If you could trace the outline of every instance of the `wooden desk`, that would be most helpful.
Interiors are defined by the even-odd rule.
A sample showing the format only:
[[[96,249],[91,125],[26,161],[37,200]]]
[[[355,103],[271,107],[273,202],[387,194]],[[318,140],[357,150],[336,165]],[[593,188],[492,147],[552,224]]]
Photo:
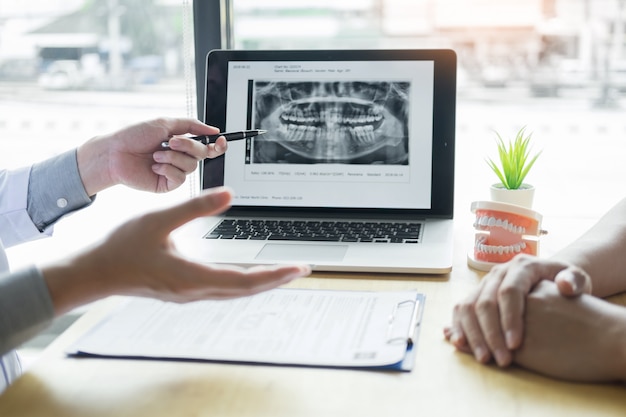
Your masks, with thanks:
[[[477,364],[471,357],[456,352],[442,337],[442,328],[449,322],[453,305],[480,281],[481,274],[467,268],[465,256],[473,234],[462,220],[458,225],[454,271],[446,277],[317,274],[312,278],[302,279],[290,285],[307,288],[385,290],[415,288],[427,295],[426,304],[417,352],[416,365],[412,372],[404,373],[182,362],[66,358],[63,349],[105,314],[112,300],[98,304],[55,341],[29,371],[0,397],[0,416],[59,417],[88,416],[170,417],[175,416],[266,416],[270,417],[331,416],[488,416],[586,416],[626,416],[626,390],[623,386],[575,384],[556,381],[515,368],[505,370]],[[626,297],[620,296],[616,300],[626,305]]]

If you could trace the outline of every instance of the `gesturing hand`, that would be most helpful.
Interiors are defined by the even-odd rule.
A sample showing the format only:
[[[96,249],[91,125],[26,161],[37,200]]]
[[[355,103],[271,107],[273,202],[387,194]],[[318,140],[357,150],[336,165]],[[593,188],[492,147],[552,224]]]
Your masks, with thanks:
[[[273,288],[310,273],[310,267],[296,265],[262,266],[246,269],[233,266],[222,266],[196,263],[179,256],[170,237],[172,230],[197,217],[217,214],[227,208],[232,197],[231,191],[224,188],[218,188],[170,208],[143,215],[127,222],[118,228],[102,243],[62,264],[44,268],[43,273],[48,284],[55,308],[58,313],[105,296],[117,294],[152,297],[167,301],[184,302],[205,299],[223,299],[250,295]]]

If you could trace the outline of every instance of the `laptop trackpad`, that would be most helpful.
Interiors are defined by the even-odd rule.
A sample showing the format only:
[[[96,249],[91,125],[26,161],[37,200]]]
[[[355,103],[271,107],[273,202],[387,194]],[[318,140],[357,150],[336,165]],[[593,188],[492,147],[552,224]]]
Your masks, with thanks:
[[[322,245],[304,244],[300,245],[278,244],[266,244],[257,255],[255,259],[264,260],[289,261],[295,262],[312,261],[339,261],[343,259],[348,248],[348,245]]]

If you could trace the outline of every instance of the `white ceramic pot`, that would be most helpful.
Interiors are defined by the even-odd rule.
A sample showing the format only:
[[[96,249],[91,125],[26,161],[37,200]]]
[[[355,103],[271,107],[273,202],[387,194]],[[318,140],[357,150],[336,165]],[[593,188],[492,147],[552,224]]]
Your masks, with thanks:
[[[492,185],[490,189],[491,196],[491,200],[494,201],[502,202],[516,205],[531,209],[532,208],[535,190],[534,186],[528,184],[524,184],[518,189],[506,189],[502,184],[498,183]]]

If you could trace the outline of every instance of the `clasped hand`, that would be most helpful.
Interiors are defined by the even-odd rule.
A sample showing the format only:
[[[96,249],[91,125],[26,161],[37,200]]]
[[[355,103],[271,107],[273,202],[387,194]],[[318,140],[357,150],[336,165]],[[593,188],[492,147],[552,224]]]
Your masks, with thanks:
[[[624,310],[598,298],[585,294],[591,292],[591,280],[584,270],[563,262],[522,255],[505,264],[496,266],[483,278],[479,287],[464,300],[454,307],[452,324],[444,329],[444,336],[460,351],[471,354],[481,363],[487,363],[494,359],[499,366],[505,367],[513,363],[540,373],[570,380],[591,381],[619,379],[621,370],[616,366],[614,359],[624,356],[608,336],[606,331],[621,324],[614,318],[624,316]]]

